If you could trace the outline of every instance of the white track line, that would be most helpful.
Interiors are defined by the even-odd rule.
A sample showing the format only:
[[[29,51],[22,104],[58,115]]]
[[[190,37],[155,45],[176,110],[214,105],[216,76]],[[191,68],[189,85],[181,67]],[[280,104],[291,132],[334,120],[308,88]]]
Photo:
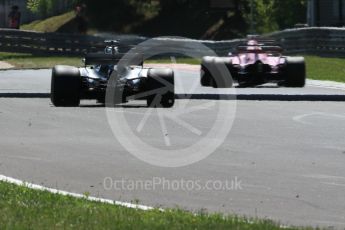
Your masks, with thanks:
[[[17,185],[22,186],[24,186],[31,189],[42,191],[46,191],[51,193],[56,194],[78,198],[82,198],[87,200],[90,201],[94,201],[104,203],[121,206],[128,208],[130,208],[142,210],[146,211],[154,209],[153,207],[142,205],[135,204],[124,202],[119,201],[115,201],[108,199],[99,198],[90,196],[86,196],[81,194],[73,193],[65,191],[49,188],[39,185],[30,183],[9,177],[1,175],[0,176],[0,181],[6,182]]]
[[[332,89],[339,90],[345,90],[345,83],[336,82],[332,81],[326,81],[316,80],[312,80],[308,79],[307,82],[307,86],[322,88]]]

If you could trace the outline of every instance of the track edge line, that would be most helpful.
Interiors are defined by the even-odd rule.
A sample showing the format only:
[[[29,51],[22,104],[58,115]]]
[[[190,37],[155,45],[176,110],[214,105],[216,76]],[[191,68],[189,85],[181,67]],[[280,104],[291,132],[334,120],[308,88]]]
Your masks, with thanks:
[[[50,188],[35,184],[27,182],[17,179],[11,177],[3,176],[5,175],[0,175],[0,181],[5,182],[16,185],[23,186],[24,186],[31,189],[39,191],[46,191],[55,194],[66,196],[70,196],[75,198],[84,199],[91,201],[109,204],[121,206],[123,207],[137,209],[145,211],[153,210],[154,208],[150,206],[140,205],[131,203],[101,198],[90,196],[86,196],[81,194]],[[164,210],[160,209],[158,209],[162,211]]]

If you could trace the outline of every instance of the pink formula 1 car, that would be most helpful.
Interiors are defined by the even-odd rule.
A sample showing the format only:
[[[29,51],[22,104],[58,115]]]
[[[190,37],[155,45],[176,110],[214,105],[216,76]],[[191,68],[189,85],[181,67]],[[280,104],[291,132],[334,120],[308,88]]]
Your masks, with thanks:
[[[271,82],[276,83],[280,86],[293,87],[304,87],[306,79],[306,71],[305,62],[303,57],[291,57],[283,56],[282,53],[283,49],[277,45],[272,45],[272,41],[250,38],[245,44],[237,47],[235,53],[229,53],[229,57],[211,57],[207,56],[202,59],[201,72],[201,85],[217,88],[228,88],[233,86],[233,80],[238,82],[239,87],[251,87]]]

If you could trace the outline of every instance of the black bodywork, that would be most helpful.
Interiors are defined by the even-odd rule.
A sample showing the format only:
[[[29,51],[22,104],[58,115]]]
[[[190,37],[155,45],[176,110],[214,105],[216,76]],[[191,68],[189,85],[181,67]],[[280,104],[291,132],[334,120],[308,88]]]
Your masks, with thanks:
[[[81,99],[95,99],[101,103],[105,103],[107,90],[113,94],[108,102],[115,104],[127,102],[130,98],[137,99],[147,99],[147,106],[160,107],[172,107],[174,103],[174,74],[172,70],[164,68],[160,69],[146,68],[143,67],[143,55],[134,52],[126,54],[122,54],[118,51],[118,47],[114,41],[108,42],[104,53],[94,53],[86,55],[83,61],[85,66],[80,68],[65,66],[56,66],[53,68],[51,92],[51,100],[55,106],[78,106]]]

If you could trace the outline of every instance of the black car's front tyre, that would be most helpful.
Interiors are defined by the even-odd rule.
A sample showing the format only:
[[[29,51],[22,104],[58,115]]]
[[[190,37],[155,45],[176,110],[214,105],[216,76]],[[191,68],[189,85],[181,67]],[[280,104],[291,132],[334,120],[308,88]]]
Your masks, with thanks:
[[[149,107],[166,108],[170,108],[174,106],[175,100],[174,78],[174,74],[173,70],[169,69],[151,69],[148,71],[147,82],[147,93],[149,94],[146,99],[147,99],[147,106]]]
[[[67,66],[63,66],[59,65],[54,67],[52,71],[51,86],[51,100],[54,106],[61,107],[68,107],[79,106],[80,102],[81,83],[81,79],[79,69],[75,67]]]
[[[306,68],[305,61],[303,57],[287,57],[286,62],[287,60],[287,63],[285,72],[286,78],[284,84],[287,87],[304,87],[306,82]]]

